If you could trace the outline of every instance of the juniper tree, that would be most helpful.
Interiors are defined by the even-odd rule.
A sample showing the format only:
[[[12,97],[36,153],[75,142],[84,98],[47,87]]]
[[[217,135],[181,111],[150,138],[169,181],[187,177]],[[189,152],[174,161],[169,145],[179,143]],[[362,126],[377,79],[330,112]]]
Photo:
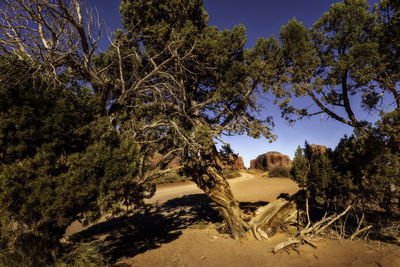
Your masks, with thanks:
[[[386,111],[399,107],[398,68],[398,47],[395,36],[399,28],[397,23],[398,9],[394,1],[382,1],[380,7],[376,6],[371,12],[366,0],[347,0],[332,5],[330,10],[321,16],[309,30],[302,23],[294,19],[281,28],[280,35],[281,46],[275,50],[280,56],[280,71],[276,76],[277,82],[272,87],[282,110],[282,115],[292,122],[301,118],[324,114],[328,117],[355,128],[360,129],[365,128],[366,123],[357,111],[361,108],[367,112]]]
[[[247,51],[243,48],[246,41],[244,26],[237,26],[230,30],[219,30],[215,27],[207,25],[207,16],[200,1],[122,1],[120,8],[124,29],[117,30],[108,51],[95,55],[98,39],[98,26],[94,16],[85,16],[84,6],[79,1],[47,0],[27,1],[23,0],[9,1],[3,0],[3,15],[6,19],[1,28],[2,52],[15,56],[29,68],[37,70],[36,74],[47,78],[55,84],[68,85],[72,82],[85,83],[91,85],[93,96],[121,137],[127,138],[136,144],[139,156],[138,172],[135,180],[141,184],[164,173],[163,166],[176,154],[181,154],[184,161],[184,169],[210,198],[216,202],[226,223],[226,229],[235,238],[244,238],[249,230],[258,238],[273,234],[283,221],[273,219],[280,211],[291,216],[281,218],[293,219],[295,215],[294,204],[282,199],[272,204],[256,217],[247,216],[239,207],[222,172],[222,168],[215,145],[215,140],[226,134],[247,134],[251,136],[273,138],[271,118],[256,118],[259,107],[256,102],[257,85],[273,82],[275,61],[267,59],[268,63],[263,62],[258,54],[252,50]],[[163,151],[165,156],[154,170],[146,168],[146,161],[156,149]],[[267,40],[255,48],[272,57],[277,43],[272,40]],[[263,72],[267,66],[271,70],[268,76]]]
[[[342,159],[353,155],[352,160],[348,161],[334,179],[338,183],[330,185],[338,191],[330,196],[340,196],[340,189],[343,194],[343,202],[358,194],[367,194],[365,184],[373,185],[368,192],[378,191],[389,196],[391,193],[381,185],[396,184],[393,173],[388,166],[398,166],[397,151],[388,147],[396,144],[397,136],[394,130],[399,123],[397,115],[399,108],[399,66],[398,61],[399,5],[398,1],[382,1],[371,10],[366,0],[345,0],[331,6],[330,10],[324,14],[308,29],[300,22],[294,19],[280,29],[279,44],[275,49],[277,70],[275,76],[276,82],[271,86],[264,86],[265,89],[271,89],[277,98],[276,102],[281,108],[283,117],[292,122],[305,117],[321,115],[354,128],[354,140],[350,141],[345,138],[337,148],[346,147],[345,151],[335,151],[339,155],[333,164],[339,164]],[[370,112],[379,114],[382,120],[376,125],[365,120]],[[320,180],[314,180],[314,186],[324,191],[324,175],[321,173]],[[386,177],[372,173],[373,168],[381,173],[388,173]],[[380,197],[376,193],[368,195],[376,202]],[[379,139],[376,135],[377,131],[381,133]],[[387,162],[391,154],[392,162]],[[390,144],[384,139],[391,140]],[[383,131],[388,135],[384,137]],[[351,143],[356,142],[357,146]]]
[[[306,143],[303,149],[299,148],[296,152],[290,177],[306,190],[308,199],[309,198],[313,204],[324,205],[326,209],[334,210],[341,209],[350,204],[356,209],[364,211],[371,208],[371,205],[378,206],[385,209],[391,213],[395,209],[399,194],[397,188],[400,183],[399,165],[400,163],[398,150],[392,150],[390,143],[391,138],[387,138],[387,133],[383,133],[386,131],[378,126],[383,122],[379,121],[376,127],[370,130],[368,136],[364,133],[354,134],[349,137],[345,136],[341,139],[334,151],[328,151],[322,154],[316,154],[310,153],[310,146]]]
[[[76,84],[69,87],[51,86],[49,81],[33,78],[35,69],[20,75],[26,65],[14,57],[0,56],[0,218],[0,263],[4,264],[5,256],[16,261],[11,264],[23,264],[44,265],[49,264],[54,260],[51,255],[56,256],[62,251],[59,241],[70,224],[75,221],[92,222],[104,215],[121,212],[121,206],[141,206],[144,198],[154,192],[152,186],[141,183],[137,179],[139,157],[137,147],[132,140],[122,139],[104,115],[89,88]]]
[[[246,133],[251,136],[272,138],[270,118],[258,119],[254,116],[259,109],[256,102],[256,91],[258,83],[264,78],[256,72],[260,67],[256,55],[250,51],[245,51],[245,27],[237,26],[230,30],[219,31],[216,27],[207,25],[208,16],[202,7],[201,1],[122,1],[120,8],[124,30],[120,30],[115,34],[115,38],[107,53],[100,56],[103,60],[101,66],[112,66],[107,74],[119,83],[120,91],[116,93],[111,109],[111,115],[123,131],[132,135],[144,145],[148,142],[164,144],[168,144],[167,149],[181,154],[184,161],[184,170],[209,197],[217,203],[226,224],[227,231],[235,238],[243,238],[252,227],[249,217],[245,216],[234,197],[226,180],[223,175],[221,162],[214,141],[223,135]],[[156,129],[162,138],[153,140],[139,131],[138,123],[143,123],[148,131],[152,133]],[[135,116],[121,121],[120,116],[129,112],[136,112]],[[144,20],[141,16],[143,12],[148,14]],[[136,118],[143,118],[141,122],[132,120]]]

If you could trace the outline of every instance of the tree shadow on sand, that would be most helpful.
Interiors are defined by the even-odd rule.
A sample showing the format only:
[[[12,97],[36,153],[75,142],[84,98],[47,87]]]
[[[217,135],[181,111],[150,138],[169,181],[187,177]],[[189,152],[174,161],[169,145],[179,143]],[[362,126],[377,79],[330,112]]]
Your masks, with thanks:
[[[111,265],[125,257],[133,257],[138,254],[160,247],[164,243],[168,243],[176,239],[182,234],[181,230],[192,226],[204,221],[214,223],[221,222],[222,220],[213,202],[204,194],[194,194],[173,199],[161,204],[149,205],[139,212],[132,215],[126,215],[111,219],[105,222],[96,224],[85,230],[75,234],[70,237],[71,240],[81,242],[96,242],[102,249],[102,251]]]

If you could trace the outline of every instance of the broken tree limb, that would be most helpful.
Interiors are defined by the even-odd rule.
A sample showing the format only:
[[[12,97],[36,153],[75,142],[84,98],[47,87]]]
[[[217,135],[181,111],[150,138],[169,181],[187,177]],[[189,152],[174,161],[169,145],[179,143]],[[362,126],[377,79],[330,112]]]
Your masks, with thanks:
[[[334,214],[333,216],[326,217],[325,214],[323,219],[322,217],[322,219],[311,226],[307,227],[300,232],[301,235],[304,236],[312,232],[316,232],[322,225],[333,218],[334,218]]]
[[[248,223],[251,229],[253,234],[256,239],[260,240],[264,238],[269,240],[269,234],[277,229],[277,228],[293,221],[297,218],[297,208],[293,203],[281,198],[273,202],[272,202],[265,206],[259,208],[255,213],[256,214]]]
[[[306,208],[307,222],[307,226],[304,228],[308,228],[311,224],[311,222],[309,212],[309,205],[308,196],[306,199]]]
[[[352,240],[358,235],[372,228],[372,225],[365,227],[359,230],[358,230],[351,235],[350,240]]]
[[[365,216],[364,213],[363,213],[361,218],[357,226],[357,228],[355,232],[353,234],[359,231],[362,224]],[[358,217],[357,218],[358,220]]]
[[[334,222],[338,219],[344,215],[350,210],[351,206],[350,204],[344,211],[335,217],[328,223],[320,229],[317,232],[316,230],[316,235],[318,235]]]
[[[275,254],[279,251],[287,247],[292,246],[298,244],[302,243],[301,242],[300,240],[296,239],[289,239],[285,241],[280,243],[273,248],[272,252]]]
[[[302,238],[303,241],[309,245],[314,248],[315,248],[319,247],[314,243],[310,241],[310,240],[306,238]]]

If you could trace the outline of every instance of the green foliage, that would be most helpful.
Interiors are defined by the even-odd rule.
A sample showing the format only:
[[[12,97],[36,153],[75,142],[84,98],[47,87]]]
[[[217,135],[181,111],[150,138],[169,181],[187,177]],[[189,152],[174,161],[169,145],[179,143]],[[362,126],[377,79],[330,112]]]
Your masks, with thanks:
[[[68,225],[77,219],[89,222],[96,220],[104,213],[118,212],[121,205],[133,206],[140,205],[145,196],[150,196],[154,189],[149,185],[139,183],[135,178],[137,174],[138,150],[134,142],[121,139],[116,130],[102,114],[95,98],[87,88],[76,85],[70,88],[59,88],[49,87],[44,79],[40,83],[34,82],[29,73],[22,77],[9,75],[17,69],[8,72],[10,66],[2,65],[0,69],[0,80],[7,79],[7,83],[3,83],[0,90],[0,228],[5,235],[0,236],[0,241],[2,254],[14,255],[14,259],[40,266],[53,260],[52,254],[57,254],[60,249],[58,241],[63,235]]]
[[[237,157],[237,153],[236,155],[228,143],[227,145],[223,145],[221,148],[220,154],[224,157],[235,156]]]
[[[281,166],[277,165],[278,166],[273,166],[269,168],[268,169],[268,177],[289,178],[290,176],[290,172],[291,168],[285,166]]]
[[[399,190],[398,186],[400,181],[399,163],[400,164],[398,151],[391,151],[382,141],[379,137],[373,133],[369,135],[356,135],[349,138],[343,138],[335,151],[335,158],[337,166],[338,176],[344,179],[338,185],[343,194],[347,192],[346,198],[354,198],[354,202],[361,205],[372,204],[376,204],[388,210],[393,208],[393,200],[399,197]],[[380,132],[379,127],[373,131]]]
[[[105,266],[105,261],[104,257],[101,252],[99,246],[94,243],[80,243],[75,245],[68,249],[68,251],[64,253],[63,257],[54,265],[57,267],[64,267],[68,266],[81,267],[98,267]]]
[[[399,83],[400,79],[400,61],[399,63],[400,55],[400,0],[381,0],[379,7],[379,27],[377,27],[377,36],[380,45],[379,49],[382,54],[387,67],[382,73],[391,76],[391,80],[383,79],[380,81],[383,87],[393,90]],[[400,99],[396,101],[399,103]]]
[[[299,186],[303,188],[307,186],[307,176],[310,171],[309,167],[310,168],[308,159],[303,155],[303,151],[301,147],[299,145],[295,153],[295,156],[292,163],[292,167],[290,171],[290,176],[293,180],[297,182]]]
[[[230,179],[240,177],[240,172],[237,170],[232,169],[228,168],[226,169],[224,169],[223,172],[225,178]]]
[[[275,82],[262,85],[266,89],[271,88],[276,97],[282,112],[282,116],[291,122],[305,117],[314,116],[322,113],[340,122],[358,129],[365,128],[367,124],[361,120],[355,110],[359,108],[356,102],[367,112],[385,111],[394,102],[399,108],[400,102],[398,87],[400,79],[399,70],[399,46],[398,38],[400,32],[399,21],[399,6],[398,1],[381,1],[379,7],[370,8],[366,0],[345,0],[332,5],[329,11],[325,13],[308,29],[300,22],[295,19],[289,21],[287,25],[281,27],[280,36],[280,45],[274,47],[276,69]],[[316,105],[309,105],[310,101]],[[267,67],[264,72],[268,72]]]
[[[233,178],[236,174],[234,173],[235,171],[231,169],[231,167],[235,162],[238,159],[239,155],[233,151],[229,144],[225,144],[227,145],[223,145],[218,153],[219,158],[221,162],[225,169],[224,172],[225,177],[228,178]]]
[[[367,133],[356,132],[351,137],[343,137],[333,152],[329,150],[324,154],[313,154],[307,142],[303,150],[297,149],[291,172],[291,178],[297,182],[299,186],[305,188],[311,201],[336,208],[351,204],[362,209],[376,205],[389,211],[393,210],[400,195],[400,154],[397,148],[399,143],[397,128],[398,128],[400,119],[398,110],[386,115]]]
[[[13,243],[11,247],[0,247],[0,265],[3,266],[46,266],[55,261],[55,256],[49,253],[49,246],[54,246],[53,249],[57,248],[57,244],[55,244],[53,238],[48,236],[37,234],[29,233],[19,234]],[[10,233],[6,233],[6,235],[0,238],[3,239],[10,235]]]
[[[149,52],[156,53],[165,48],[165,44],[176,36],[184,32],[187,39],[195,38],[197,32],[202,31],[206,26],[209,17],[202,7],[203,5],[202,0],[176,0],[162,1],[158,0],[154,1],[140,1],[122,0],[120,6],[120,13],[122,17],[122,21],[123,27],[131,33],[133,38],[143,41],[144,45]]]
[[[335,196],[335,189],[333,184],[335,175],[335,172],[333,168],[332,155],[331,151],[328,150],[325,154],[319,153],[313,153],[309,144],[306,142],[303,151],[299,146],[294,157],[292,169],[290,171],[290,177],[299,184],[299,186],[304,188],[307,190],[307,194],[311,201],[321,204],[329,204]]]

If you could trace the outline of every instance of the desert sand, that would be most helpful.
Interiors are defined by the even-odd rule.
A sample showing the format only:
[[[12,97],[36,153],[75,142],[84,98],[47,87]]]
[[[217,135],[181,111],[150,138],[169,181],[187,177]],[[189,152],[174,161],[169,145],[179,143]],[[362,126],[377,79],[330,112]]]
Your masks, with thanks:
[[[110,265],[121,266],[261,266],[400,266],[400,247],[398,242],[387,243],[371,240],[367,241],[361,240],[356,241],[325,239],[317,243],[319,247],[315,249],[305,245],[301,246],[295,250],[291,249],[273,255],[272,248],[289,237],[286,233],[278,233],[269,240],[260,241],[252,240],[237,241],[224,234],[219,233],[216,229],[221,220],[213,203],[191,181],[179,184],[160,185],[154,197],[147,201],[157,207],[150,212],[106,220],[89,227],[82,227],[77,224],[69,228],[69,235],[75,233],[74,238],[84,241],[94,241],[99,243],[109,260]],[[274,200],[282,193],[292,194],[298,191],[297,185],[291,179],[262,177],[262,173],[251,174],[243,172],[241,177],[229,180],[235,197],[244,205],[265,204]]]

